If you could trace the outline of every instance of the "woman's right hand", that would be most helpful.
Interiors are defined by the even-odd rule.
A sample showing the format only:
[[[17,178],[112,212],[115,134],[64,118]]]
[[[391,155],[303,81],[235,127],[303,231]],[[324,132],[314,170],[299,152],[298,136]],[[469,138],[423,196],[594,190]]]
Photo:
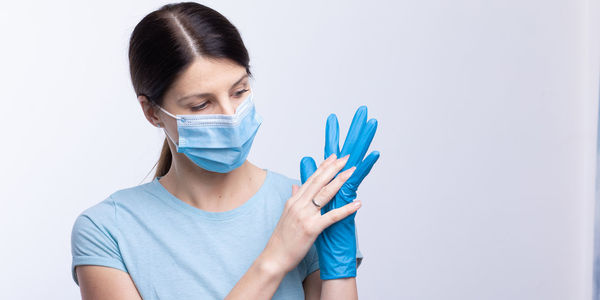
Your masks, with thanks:
[[[263,262],[271,272],[283,275],[295,268],[306,255],[320,233],[327,227],[360,209],[360,201],[355,201],[321,215],[321,208],[312,203],[312,198],[322,207],[330,201],[354,171],[356,167],[352,167],[338,174],[341,169],[346,165],[349,155],[339,159],[333,154],[320,164],[316,171],[299,188],[296,184],[292,186],[292,196],[287,201],[281,216],[263,252]],[[336,173],[338,175],[332,180]]]

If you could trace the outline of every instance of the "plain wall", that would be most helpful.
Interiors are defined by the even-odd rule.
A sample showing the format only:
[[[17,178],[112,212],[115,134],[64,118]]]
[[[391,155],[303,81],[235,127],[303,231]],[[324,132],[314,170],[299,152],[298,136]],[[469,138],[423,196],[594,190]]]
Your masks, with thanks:
[[[598,91],[598,5],[595,1],[437,0],[429,1],[202,1],[226,16],[239,29],[249,51],[256,80],[254,101],[264,119],[248,159],[259,166],[299,179],[299,160],[308,154],[322,161],[325,120],[329,112],[338,114],[343,140],[356,107],[364,104],[380,124],[370,150],[380,150],[381,157],[357,193],[364,205],[356,216],[360,247],[365,257],[357,275],[361,299],[591,299],[593,216],[593,193]],[[0,297],[6,299],[79,299],[79,290],[71,278],[70,232],[76,215],[118,190],[141,183],[156,161],[164,135],[146,121],[135,97],[128,73],[127,43],[134,26],[147,14],[167,1],[64,1],[6,2],[0,10],[0,86],[1,112],[0,232],[1,238]]]

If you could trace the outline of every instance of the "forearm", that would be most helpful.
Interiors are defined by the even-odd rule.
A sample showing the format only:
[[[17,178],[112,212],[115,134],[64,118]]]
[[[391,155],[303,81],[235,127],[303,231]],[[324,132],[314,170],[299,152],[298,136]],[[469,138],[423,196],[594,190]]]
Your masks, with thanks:
[[[229,300],[240,299],[271,299],[281,282],[286,273],[283,270],[266,257],[266,256],[264,251],[253,263],[248,270],[236,284],[225,299]]]
[[[342,299],[358,299],[357,287],[356,282],[356,277],[349,277],[345,278],[326,280],[322,280],[321,300]]]

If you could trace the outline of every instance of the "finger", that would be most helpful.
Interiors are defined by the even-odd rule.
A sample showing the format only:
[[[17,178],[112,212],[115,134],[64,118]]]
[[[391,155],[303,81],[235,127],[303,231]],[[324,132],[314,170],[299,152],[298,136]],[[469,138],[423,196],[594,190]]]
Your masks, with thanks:
[[[346,167],[347,168],[354,166],[362,162],[365,155],[372,141],[377,129],[378,123],[377,119],[370,119],[363,127],[354,148],[352,150],[351,156]]]
[[[324,214],[319,217],[319,222],[322,230],[339,221],[353,214],[360,208],[361,204],[360,200],[357,200],[340,207],[332,210]]]
[[[318,166],[324,166],[322,165],[328,164],[336,160],[337,158],[338,160],[338,156],[335,154],[333,154],[326,158],[323,162],[320,162],[322,163]]]
[[[325,160],[319,164],[319,167],[312,171],[310,175],[306,176],[304,183],[311,180],[311,178],[314,173],[318,173],[323,171],[327,166],[335,162],[338,158],[335,154],[332,154]],[[301,173],[303,167],[305,168],[308,166],[312,167],[308,158],[314,162],[314,160],[310,157],[304,157],[301,161]],[[303,165],[306,164],[308,165]]]
[[[321,206],[321,207],[325,207],[337,193],[344,184],[351,176],[356,169],[356,167],[351,167],[351,168],[340,173],[328,184],[321,189],[314,198]],[[307,202],[307,204],[314,205],[314,204]],[[329,209],[324,210],[329,212]]]
[[[301,188],[301,193],[300,197],[306,198],[307,201],[312,200],[317,193],[327,184],[331,181],[331,180],[344,166],[347,162],[349,156],[348,156],[338,159],[331,163],[323,167],[319,167]]]
[[[339,158],[339,125],[338,120],[336,115],[332,113],[328,116],[326,124],[325,141],[324,157],[327,158],[332,154],[336,154]]]
[[[356,111],[349,129],[347,134],[345,140],[340,156],[345,156],[350,154],[356,143],[360,135],[361,130],[366,121],[367,117],[367,107],[363,105],[359,107]]]
[[[298,193],[298,197],[301,197],[302,195],[311,183],[312,180],[326,169],[328,165],[334,163],[337,159],[336,155],[333,154],[320,164],[320,165],[310,176],[306,176],[302,185],[299,189]],[[307,166],[312,167],[310,164],[311,157],[304,157],[301,161],[301,177],[303,177],[303,168],[306,168]],[[305,173],[308,174],[308,172]]]
[[[297,191],[298,193],[299,186],[295,184],[293,184],[292,187],[292,196],[296,195]]]
[[[357,167],[355,171],[350,178],[346,181],[345,185],[349,188],[355,191],[360,184],[366,176],[370,171],[373,166],[380,156],[380,151],[372,151]]]

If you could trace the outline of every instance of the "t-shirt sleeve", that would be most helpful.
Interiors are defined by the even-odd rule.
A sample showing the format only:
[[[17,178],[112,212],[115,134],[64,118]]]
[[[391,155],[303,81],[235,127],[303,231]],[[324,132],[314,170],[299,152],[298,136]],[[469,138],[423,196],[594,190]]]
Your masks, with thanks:
[[[318,270],[319,270],[319,260],[317,250],[315,244],[313,244],[310,248],[306,256],[304,257],[299,266],[300,270],[303,280],[309,275],[314,272]]]
[[[363,258],[363,255],[359,248],[358,235],[357,228],[357,224],[355,224],[355,229],[356,247],[357,267],[357,271],[360,266],[362,262]]]
[[[76,274],[75,267],[79,265],[97,265],[115,268],[127,272],[127,270],[122,258],[117,242],[105,223],[114,217],[114,210],[111,211],[112,201],[109,197],[108,201],[104,201],[86,211],[93,211],[93,214],[89,214],[85,211],[78,216],[74,223],[71,234],[71,244],[72,260],[71,271],[73,279],[78,286],[79,284]],[[99,211],[103,214],[98,216]]]

